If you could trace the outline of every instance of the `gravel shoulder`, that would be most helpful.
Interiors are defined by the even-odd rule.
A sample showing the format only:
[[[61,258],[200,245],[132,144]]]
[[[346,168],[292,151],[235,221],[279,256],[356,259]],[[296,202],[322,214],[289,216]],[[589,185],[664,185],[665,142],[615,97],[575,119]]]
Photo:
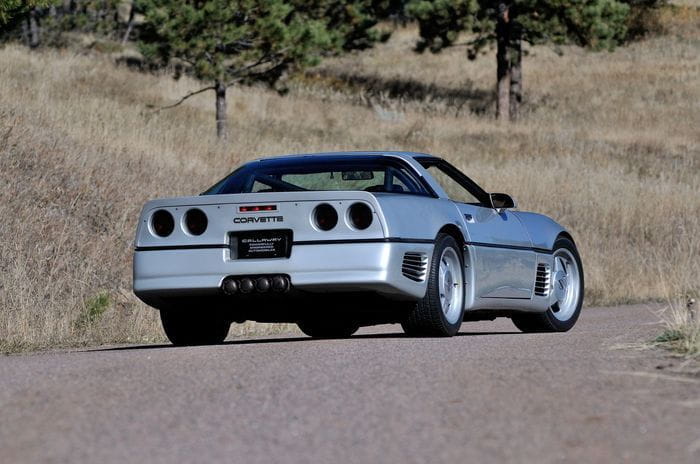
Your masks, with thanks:
[[[450,339],[415,339],[402,336],[398,325],[367,328],[349,340],[318,341],[303,337],[240,338],[214,347],[132,346],[0,357],[0,455],[5,463],[44,462],[202,462],[220,460],[251,463],[492,461],[521,462],[700,462],[700,376],[682,369],[683,361],[661,350],[643,348],[638,344],[653,339],[660,331],[652,304],[585,309],[577,326],[567,334],[520,334],[508,320],[463,324],[460,335]]]

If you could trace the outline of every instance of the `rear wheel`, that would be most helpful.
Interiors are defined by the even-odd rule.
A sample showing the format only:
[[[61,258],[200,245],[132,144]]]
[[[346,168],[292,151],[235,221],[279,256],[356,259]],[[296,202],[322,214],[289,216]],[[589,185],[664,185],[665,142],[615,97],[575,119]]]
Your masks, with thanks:
[[[189,309],[185,310],[179,309],[164,309],[160,311],[161,322],[167,337],[173,344],[178,346],[191,345],[203,345],[218,344],[223,342],[228,334],[231,322],[227,319],[221,311],[211,310],[200,311]]]
[[[561,237],[554,243],[553,264],[551,275],[551,291],[555,301],[546,312],[537,314],[525,314],[512,317],[513,322],[517,328],[524,332],[562,332],[570,330],[575,324],[580,314],[584,296],[584,278],[582,264],[575,244],[567,238]]]
[[[359,324],[351,320],[342,318],[336,319],[316,317],[298,321],[297,325],[303,333],[311,337],[328,339],[333,338],[347,338],[353,335],[359,328]]]
[[[405,319],[402,323],[402,328],[407,335],[416,336],[454,336],[460,328],[464,313],[464,298],[465,290],[464,286],[463,255],[456,241],[452,236],[444,234],[438,234],[431,262],[427,291],[423,299],[410,309]]]

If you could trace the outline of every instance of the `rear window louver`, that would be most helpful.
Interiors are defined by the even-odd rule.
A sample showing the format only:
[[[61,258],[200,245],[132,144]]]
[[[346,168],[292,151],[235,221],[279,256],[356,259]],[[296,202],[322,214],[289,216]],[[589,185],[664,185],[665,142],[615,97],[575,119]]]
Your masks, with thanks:
[[[550,265],[543,263],[537,265],[537,270],[535,284],[535,295],[545,297],[549,296],[550,286]]]
[[[427,263],[428,261],[426,253],[412,252],[406,252],[404,255],[402,265],[402,274],[409,279],[417,282],[421,282],[425,280],[427,271]]]

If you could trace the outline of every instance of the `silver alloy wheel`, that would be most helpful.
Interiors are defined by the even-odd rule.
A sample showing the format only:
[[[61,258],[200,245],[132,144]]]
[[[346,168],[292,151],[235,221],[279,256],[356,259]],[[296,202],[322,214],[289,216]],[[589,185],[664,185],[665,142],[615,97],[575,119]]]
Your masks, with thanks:
[[[575,312],[578,305],[581,289],[581,284],[580,274],[577,262],[572,253],[567,248],[561,248],[556,250],[553,257],[554,261],[552,280],[552,291],[555,301],[551,308],[553,316],[560,321],[568,321]]]
[[[441,254],[439,266],[438,287],[441,307],[446,320],[451,324],[455,324],[458,320],[462,310],[464,290],[463,287],[463,275],[460,260],[455,250],[450,247],[446,247]]]

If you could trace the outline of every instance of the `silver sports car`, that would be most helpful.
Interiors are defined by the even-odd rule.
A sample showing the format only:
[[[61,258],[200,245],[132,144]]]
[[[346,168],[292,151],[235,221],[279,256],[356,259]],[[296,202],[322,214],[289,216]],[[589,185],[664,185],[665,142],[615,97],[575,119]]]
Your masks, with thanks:
[[[136,234],[133,267],[133,291],[145,303],[159,310],[164,329],[171,342],[178,345],[219,343],[224,340],[233,321],[295,322],[305,334],[315,337],[349,337],[362,325],[399,322],[407,334],[415,336],[452,336],[464,321],[509,317],[521,331],[567,331],[575,324],[582,306],[584,287],[583,267],[572,236],[553,219],[534,213],[515,211],[516,203],[507,193],[489,193],[445,160],[431,155],[405,152],[353,152],[294,155],[261,159],[244,164],[199,196],[149,201],[142,210]]]

